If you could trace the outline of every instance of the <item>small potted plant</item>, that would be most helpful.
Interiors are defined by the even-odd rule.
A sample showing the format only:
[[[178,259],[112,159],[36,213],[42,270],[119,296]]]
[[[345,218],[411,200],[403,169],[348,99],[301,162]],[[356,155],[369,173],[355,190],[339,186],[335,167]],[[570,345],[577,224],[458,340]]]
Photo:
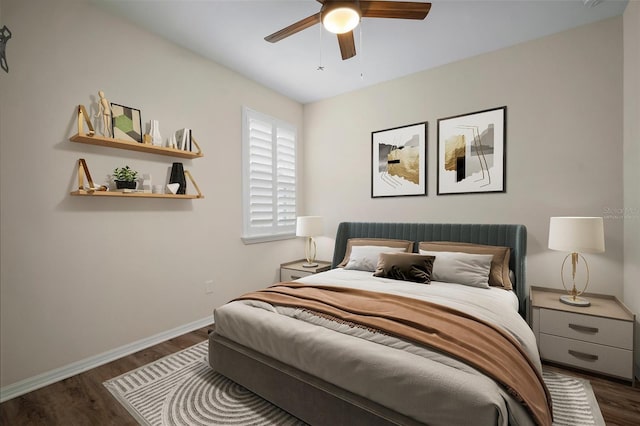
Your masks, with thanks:
[[[138,172],[132,169],[128,166],[121,168],[115,168],[112,175],[114,180],[116,184],[116,189],[135,189],[137,185],[136,179],[137,179]]]

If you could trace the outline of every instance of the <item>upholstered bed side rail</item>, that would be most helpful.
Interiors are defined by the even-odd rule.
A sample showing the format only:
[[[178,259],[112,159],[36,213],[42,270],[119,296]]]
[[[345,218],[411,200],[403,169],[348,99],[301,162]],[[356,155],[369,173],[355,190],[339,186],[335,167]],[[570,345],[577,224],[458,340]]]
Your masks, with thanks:
[[[348,238],[384,238],[410,240],[415,242],[413,251],[417,251],[417,244],[422,241],[445,241],[464,242],[500,246],[511,247],[510,268],[515,274],[514,290],[519,299],[519,313],[526,318],[527,295],[526,278],[526,258],[527,236],[526,226],[519,224],[457,224],[435,223],[407,223],[341,222],[337,231],[332,267],[335,268],[344,258]]]

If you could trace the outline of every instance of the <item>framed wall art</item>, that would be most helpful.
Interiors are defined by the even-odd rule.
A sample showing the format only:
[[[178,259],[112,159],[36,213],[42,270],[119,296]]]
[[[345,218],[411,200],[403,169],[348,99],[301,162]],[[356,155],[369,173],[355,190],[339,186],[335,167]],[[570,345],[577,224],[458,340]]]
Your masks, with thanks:
[[[437,195],[495,192],[505,192],[505,172],[506,158],[505,154],[506,132],[506,106],[497,108],[439,119],[437,131]]]
[[[142,135],[141,116],[140,110],[113,103],[111,103],[112,120],[113,134],[114,138],[126,141],[143,143]]]
[[[410,125],[372,132],[371,142],[372,148],[371,177],[372,175],[371,194],[372,198],[382,197],[427,195],[426,175],[427,132],[428,122],[423,122]]]

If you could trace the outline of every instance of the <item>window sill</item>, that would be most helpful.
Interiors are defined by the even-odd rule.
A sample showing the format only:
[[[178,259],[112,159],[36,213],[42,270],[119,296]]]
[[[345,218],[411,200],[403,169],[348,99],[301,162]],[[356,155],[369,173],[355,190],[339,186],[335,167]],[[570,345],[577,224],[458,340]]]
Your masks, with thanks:
[[[246,237],[241,237],[242,242],[246,245],[277,241],[297,238],[295,233],[290,234],[267,235]]]

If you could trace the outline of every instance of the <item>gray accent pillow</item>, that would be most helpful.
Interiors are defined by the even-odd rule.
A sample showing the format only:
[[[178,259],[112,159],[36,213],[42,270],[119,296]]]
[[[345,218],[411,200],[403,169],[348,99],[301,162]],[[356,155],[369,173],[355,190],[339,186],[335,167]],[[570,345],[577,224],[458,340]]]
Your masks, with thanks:
[[[420,250],[420,254],[434,256],[435,258],[432,274],[432,280],[460,284],[482,288],[489,288],[489,274],[493,255],[475,254],[456,252],[432,251]]]
[[[513,286],[512,284],[515,280],[510,277],[509,270],[509,265],[511,248],[507,247],[460,242],[440,241],[425,241],[419,243],[419,250],[436,251],[461,252],[475,254],[491,254],[493,257],[489,278],[489,285],[492,286],[502,287],[506,289],[511,290]]]
[[[375,246],[398,247],[403,247],[405,252],[412,252],[414,243],[413,241],[392,239],[370,238],[351,238],[347,240],[347,245],[344,258],[336,267],[345,267],[349,261],[352,247],[357,246]]]
[[[344,269],[351,270],[360,270],[372,272],[375,271],[378,263],[379,254],[386,252],[405,252],[405,247],[392,247],[375,245],[373,246],[352,246],[349,260]]]
[[[434,256],[411,253],[381,253],[378,262],[374,276],[388,278],[398,280],[429,284],[431,280],[432,270],[435,258]]]

